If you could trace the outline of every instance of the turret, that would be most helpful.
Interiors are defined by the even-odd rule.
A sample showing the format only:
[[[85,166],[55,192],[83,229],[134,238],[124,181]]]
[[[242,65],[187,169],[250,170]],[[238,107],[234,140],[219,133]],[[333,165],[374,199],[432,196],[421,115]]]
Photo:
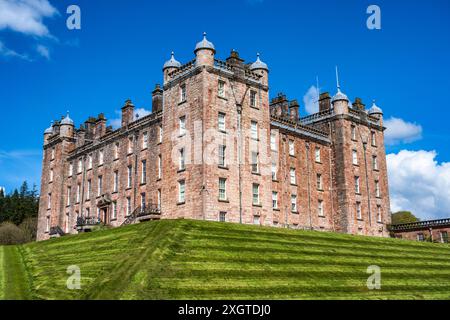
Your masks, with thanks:
[[[181,63],[177,61],[174,57],[174,53],[172,50],[171,57],[168,61],[166,61],[163,67],[164,81],[164,83],[168,81],[169,81],[170,77],[169,76],[170,73],[177,70],[181,67]]]
[[[373,100],[373,104],[371,108],[369,109],[368,114],[376,118],[380,121],[380,126],[383,126],[383,113],[382,109],[377,106],[375,102],[375,100]]]
[[[196,56],[196,65],[199,66],[213,66],[214,64],[214,56],[216,52],[214,45],[209,41],[207,40],[206,36],[206,32],[204,32],[203,35],[203,40],[198,43],[197,44],[195,49],[194,52]]]
[[[68,111],[66,117],[61,120],[60,127],[60,136],[64,138],[73,138],[74,136],[74,124],[73,120],[69,117],[69,113]]]
[[[348,97],[343,93],[342,94],[339,81],[338,70],[336,66],[336,68],[337,92],[336,94],[332,99],[332,103],[334,110],[335,114],[346,114],[348,113],[349,101]]]
[[[51,126],[44,131],[44,145],[48,143],[49,139],[53,134],[53,120],[51,123]]]
[[[261,61],[260,59],[260,55],[261,54],[257,53],[257,60],[250,66],[250,70],[258,74],[262,77],[261,80],[262,84],[264,85],[268,85],[268,76],[269,70],[267,64]]]

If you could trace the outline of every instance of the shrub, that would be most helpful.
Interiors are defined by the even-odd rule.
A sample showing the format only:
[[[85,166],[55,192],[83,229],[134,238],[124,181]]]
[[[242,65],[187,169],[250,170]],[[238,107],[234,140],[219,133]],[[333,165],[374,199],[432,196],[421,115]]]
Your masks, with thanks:
[[[12,223],[8,222],[6,222],[0,225],[0,245],[9,245],[22,244],[27,242],[29,237],[28,237],[24,231]]]

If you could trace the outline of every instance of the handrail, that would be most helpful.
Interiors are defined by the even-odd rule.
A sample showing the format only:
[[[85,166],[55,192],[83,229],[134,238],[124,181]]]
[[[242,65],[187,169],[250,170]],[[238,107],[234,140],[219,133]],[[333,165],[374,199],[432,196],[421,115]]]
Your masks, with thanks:
[[[423,221],[408,223],[394,225],[390,225],[389,227],[391,231],[400,231],[416,229],[425,228],[435,227],[446,226],[450,226],[450,218],[446,218],[448,219],[441,219],[435,220]]]

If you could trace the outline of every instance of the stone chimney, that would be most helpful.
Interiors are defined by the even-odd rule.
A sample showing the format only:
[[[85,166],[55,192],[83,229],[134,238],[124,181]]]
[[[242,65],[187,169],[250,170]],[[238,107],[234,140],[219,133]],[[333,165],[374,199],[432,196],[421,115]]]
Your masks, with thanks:
[[[290,119],[293,121],[297,122],[299,119],[299,104],[297,100],[292,100],[289,104],[289,109]]]
[[[99,139],[106,134],[106,119],[103,113],[101,113],[100,115],[99,113],[97,120],[96,118],[95,127],[94,138],[97,139]]]
[[[331,109],[331,98],[329,93],[327,92],[325,92],[320,94],[319,103],[319,112],[322,112]]]
[[[132,122],[133,122],[134,114],[134,109],[135,107],[130,99],[129,99],[125,101],[125,105],[122,108],[121,126],[124,127],[125,127]]]
[[[284,116],[288,116],[289,110],[288,111],[288,106],[289,104],[285,94],[281,93],[278,93],[277,97],[276,97],[271,100],[270,107],[272,111],[271,113],[275,116],[280,117]]]
[[[160,87],[160,84],[156,84],[155,88],[152,93],[152,112],[157,112],[162,111],[163,107],[163,91]]]
[[[363,104],[362,99],[357,97],[356,99],[355,97],[355,101],[352,104],[353,108],[358,110],[363,111],[365,110],[365,104]]]

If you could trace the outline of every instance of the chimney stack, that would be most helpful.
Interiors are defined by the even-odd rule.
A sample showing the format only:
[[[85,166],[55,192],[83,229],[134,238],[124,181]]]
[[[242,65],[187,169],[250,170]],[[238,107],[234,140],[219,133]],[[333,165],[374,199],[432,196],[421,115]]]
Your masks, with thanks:
[[[327,111],[327,110],[331,109],[331,98],[329,93],[327,92],[325,92],[320,94],[319,103],[319,112]]]
[[[132,122],[133,122],[134,114],[134,109],[135,107],[130,99],[129,99],[125,101],[125,105],[122,108],[121,126],[124,127],[125,127]]]
[[[292,100],[289,104],[289,109],[290,119],[293,121],[297,122],[299,119],[299,104],[297,100]]]
[[[156,84],[155,88],[152,93],[152,111],[153,113],[162,111],[163,107],[163,91],[160,86],[160,84]]]

